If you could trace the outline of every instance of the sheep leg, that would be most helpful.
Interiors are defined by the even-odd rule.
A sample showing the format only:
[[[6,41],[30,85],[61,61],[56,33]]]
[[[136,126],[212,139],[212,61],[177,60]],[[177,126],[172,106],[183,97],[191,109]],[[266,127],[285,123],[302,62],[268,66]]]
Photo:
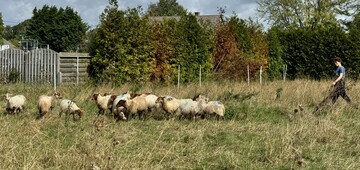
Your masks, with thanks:
[[[103,109],[99,109],[98,116],[101,115],[105,114],[104,113],[104,110]]]

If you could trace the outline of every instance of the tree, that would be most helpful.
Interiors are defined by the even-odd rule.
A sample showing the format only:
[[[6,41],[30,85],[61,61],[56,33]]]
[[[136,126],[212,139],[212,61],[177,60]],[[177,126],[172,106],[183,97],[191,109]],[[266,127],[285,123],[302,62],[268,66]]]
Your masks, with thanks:
[[[171,57],[169,62],[172,68],[172,72],[176,73],[178,64],[181,66],[181,81],[186,82],[192,81],[197,79],[200,67],[202,68],[203,76],[206,77],[209,75],[212,69],[212,51],[213,47],[211,41],[213,40],[209,31],[205,28],[201,26],[195,16],[189,13],[182,16],[175,26],[174,31],[174,36],[172,41],[174,41],[174,57]]]
[[[151,64],[153,59],[151,39],[151,28],[148,19],[145,17],[141,17],[141,8],[136,8],[128,9],[124,11],[118,9],[117,1],[110,1],[110,5],[104,11],[101,16],[100,24],[97,29],[95,37],[96,43],[96,54],[91,58],[89,73],[96,82],[111,82],[115,83],[147,81],[150,77],[151,71]]]
[[[269,46],[269,57],[267,73],[268,71],[268,78],[271,80],[281,79],[281,72],[283,69],[285,64],[284,63],[282,58],[283,54],[283,50],[278,35],[279,30],[275,27],[272,27],[267,33],[267,38]]]
[[[159,2],[157,3],[150,3],[147,12],[150,16],[180,16],[186,13],[186,10],[175,0],[159,0]]]
[[[349,38],[352,43],[351,44],[351,56],[352,56],[350,61],[348,62],[351,63],[352,63],[352,65],[359,63],[360,63],[360,11],[355,15],[354,16],[352,21],[349,25]],[[359,69],[360,66],[356,67],[356,66],[353,67],[355,68],[350,71],[352,71],[351,73],[353,76],[353,78],[360,78]]]
[[[18,45],[20,40],[26,36],[26,31],[30,22],[30,19],[28,19],[14,26],[6,26],[4,32],[4,38],[11,42],[12,44],[17,45]]]
[[[331,24],[337,23],[337,16],[339,15],[352,16],[351,10],[352,12],[357,6],[358,0],[262,0],[258,2],[259,6],[258,11],[259,15],[270,23],[270,25],[288,29],[294,27],[309,28],[313,29],[318,26]]]
[[[255,78],[261,66],[265,71],[268,61],[268,46],[265,34],[260,30],[260,25],[250,20],[248,21],[241,19],[235,15],[228,18],[224,18],[222,23],[217,27],[216,34],[216,52],[214,58],[215,71],[222,76],[220,77],[236,80],[245,80],[247,76],[247,67],[249,67],[251,78]]]
[[[40,44],[49,44],[50,48],[58,52],[65,51],[75,51],[77,47],[82,41],[88,28],[87,24],[83,22],[80,16],[73,9],[69,7],[63,8],[57,8],[53,6],[44,5],[42,9],[35,8],[33,11],[33,15],[30,21],[26,34],[29,37],[38,40]]]
[[[2,42],[3,40],[2,41],[3,37],[4,27],[2,16],[2,13],[0,13],[0,44],[4,43]]]

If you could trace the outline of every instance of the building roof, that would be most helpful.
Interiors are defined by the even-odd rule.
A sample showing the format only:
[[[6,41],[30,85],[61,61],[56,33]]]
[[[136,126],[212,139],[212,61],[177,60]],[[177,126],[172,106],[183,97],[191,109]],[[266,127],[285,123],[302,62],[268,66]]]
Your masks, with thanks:
[[[3,38],[3,44],[1,45],[9,45],[11,49],[12,48],[18,48],[10,42]]]
[[[216,26],[219,22],[220,24],[221,19],[220,15],[200,15],[200,13],[199,12],[195,12],[195,16],[198,20],[199,21],[209,22],[212,26]],[[175,19],[175,20],[179,21],[181,17],[179,16],[153,16],[155,17],[150,17],[150,20],[159,21],[167,20],[171,19]]]

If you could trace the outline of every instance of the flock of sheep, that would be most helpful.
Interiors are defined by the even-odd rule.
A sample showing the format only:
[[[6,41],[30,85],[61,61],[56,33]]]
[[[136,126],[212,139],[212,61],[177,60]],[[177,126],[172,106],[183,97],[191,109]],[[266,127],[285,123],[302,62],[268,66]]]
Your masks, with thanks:
[[[224,118],[225,108],[224,104],[218,101],[209,101],[209,98],[199,94],[192,99],[180,99],[170,96],[159,96],[149,93],[139,94],[126,92],[120,95],[104,94],[103,95],[96,93],[91,96],[96,103],[99,110],[98,115],[105,114],[105,110],[109,110],[111,115],[117,120],[127,120],[136,115],[141,119],[148,113],[154,110],[162,110],[166,112],[167,116],[183,118],[181,117],[193,118],[196,116],[216,115],[221,118]],[[63,112],[72,114],[74,119],[76,114],[80,120],[83,114],[83,110],[78,107],[74,101],[67,99],[63,99],[60,93],[56,92],[52,95],[40,95],[38,102],[38,106],[39,116],[42,117],[46,115],[56,106],[57,100],[62,99],[60,103],[60,117]],[[26,103],[26,99],[24,95],[14,95],[7,93],[5,97],[7,102],[6,107],[6,111],[11,114],[20,113],[25,107]]]

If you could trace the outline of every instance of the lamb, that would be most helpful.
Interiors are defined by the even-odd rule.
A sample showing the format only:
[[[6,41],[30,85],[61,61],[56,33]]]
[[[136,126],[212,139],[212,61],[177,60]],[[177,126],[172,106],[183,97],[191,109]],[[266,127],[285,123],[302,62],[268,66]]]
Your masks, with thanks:
[[[193,101],[195,100],[188,101],[181,104],[176,111],[176,115],[180,118],[182,118],[179,116],[185,116],[189,118],[193,118],[194,119],[196,115],[197,115],[203,111],[203,110],[206,106],[206,100],[204,99],[200,99],[197,101]]]
[[[104,114],[105,110],[109,109],[111,114],[112,112],[112,98],[113,100],[112,95],[104,93],[106,94],[102,95],[97,93],[92,95],[92,100],[95,100],[97,105],[99,109],[98,115],[103,114]]]
[[[77,114],[79,116],[79,120],[81,118],[83,114],[83,110],[82,110],[77,106],[75,102],[67,99],[65,99],[61,101],[60,106],[60,111],[59,115],[61,118],[61,114],[64,112],[67,113],[68,111],[68,113],[73,115],[73,119],[76,120],[75,118],[75,114]]]
[[[24,95],[17,95],[13,96],[12,94],[8,93],[6,95],[6,99],[7,103],[6,106],[6,110],[7,112],[12,114],[20,112],[25,108],[26,103],[26,99]]]
[[[147,112],[148,110],[148,109],[145,97],[141,96],[138,96],[132,99],[126,100],[120,100],[116,105],[116,107],[125,107],[126,109],[126,116],[128,120],[130,116],[136,113],[138,113],[138,115],[139,119],[143,117],[143,114]]]
[[[55,107],[57,99],[61,99],[62,97],[60,93],[56,92],[52,95],[54,96],[41,95],[39,98],[38,102],[38,106],[40,117],[42,117],[44,116],[51,110]]]
[[[218,116],[224,120],[225,108],[224,104],[219,101],[210,101],[205,103],[202,113],[204,115],[209,115],[214,114]],[[196,101],[203,100],[205,99],[205,101],[209,99],[204,96],[200,95],[196,96],[192,99]]]

